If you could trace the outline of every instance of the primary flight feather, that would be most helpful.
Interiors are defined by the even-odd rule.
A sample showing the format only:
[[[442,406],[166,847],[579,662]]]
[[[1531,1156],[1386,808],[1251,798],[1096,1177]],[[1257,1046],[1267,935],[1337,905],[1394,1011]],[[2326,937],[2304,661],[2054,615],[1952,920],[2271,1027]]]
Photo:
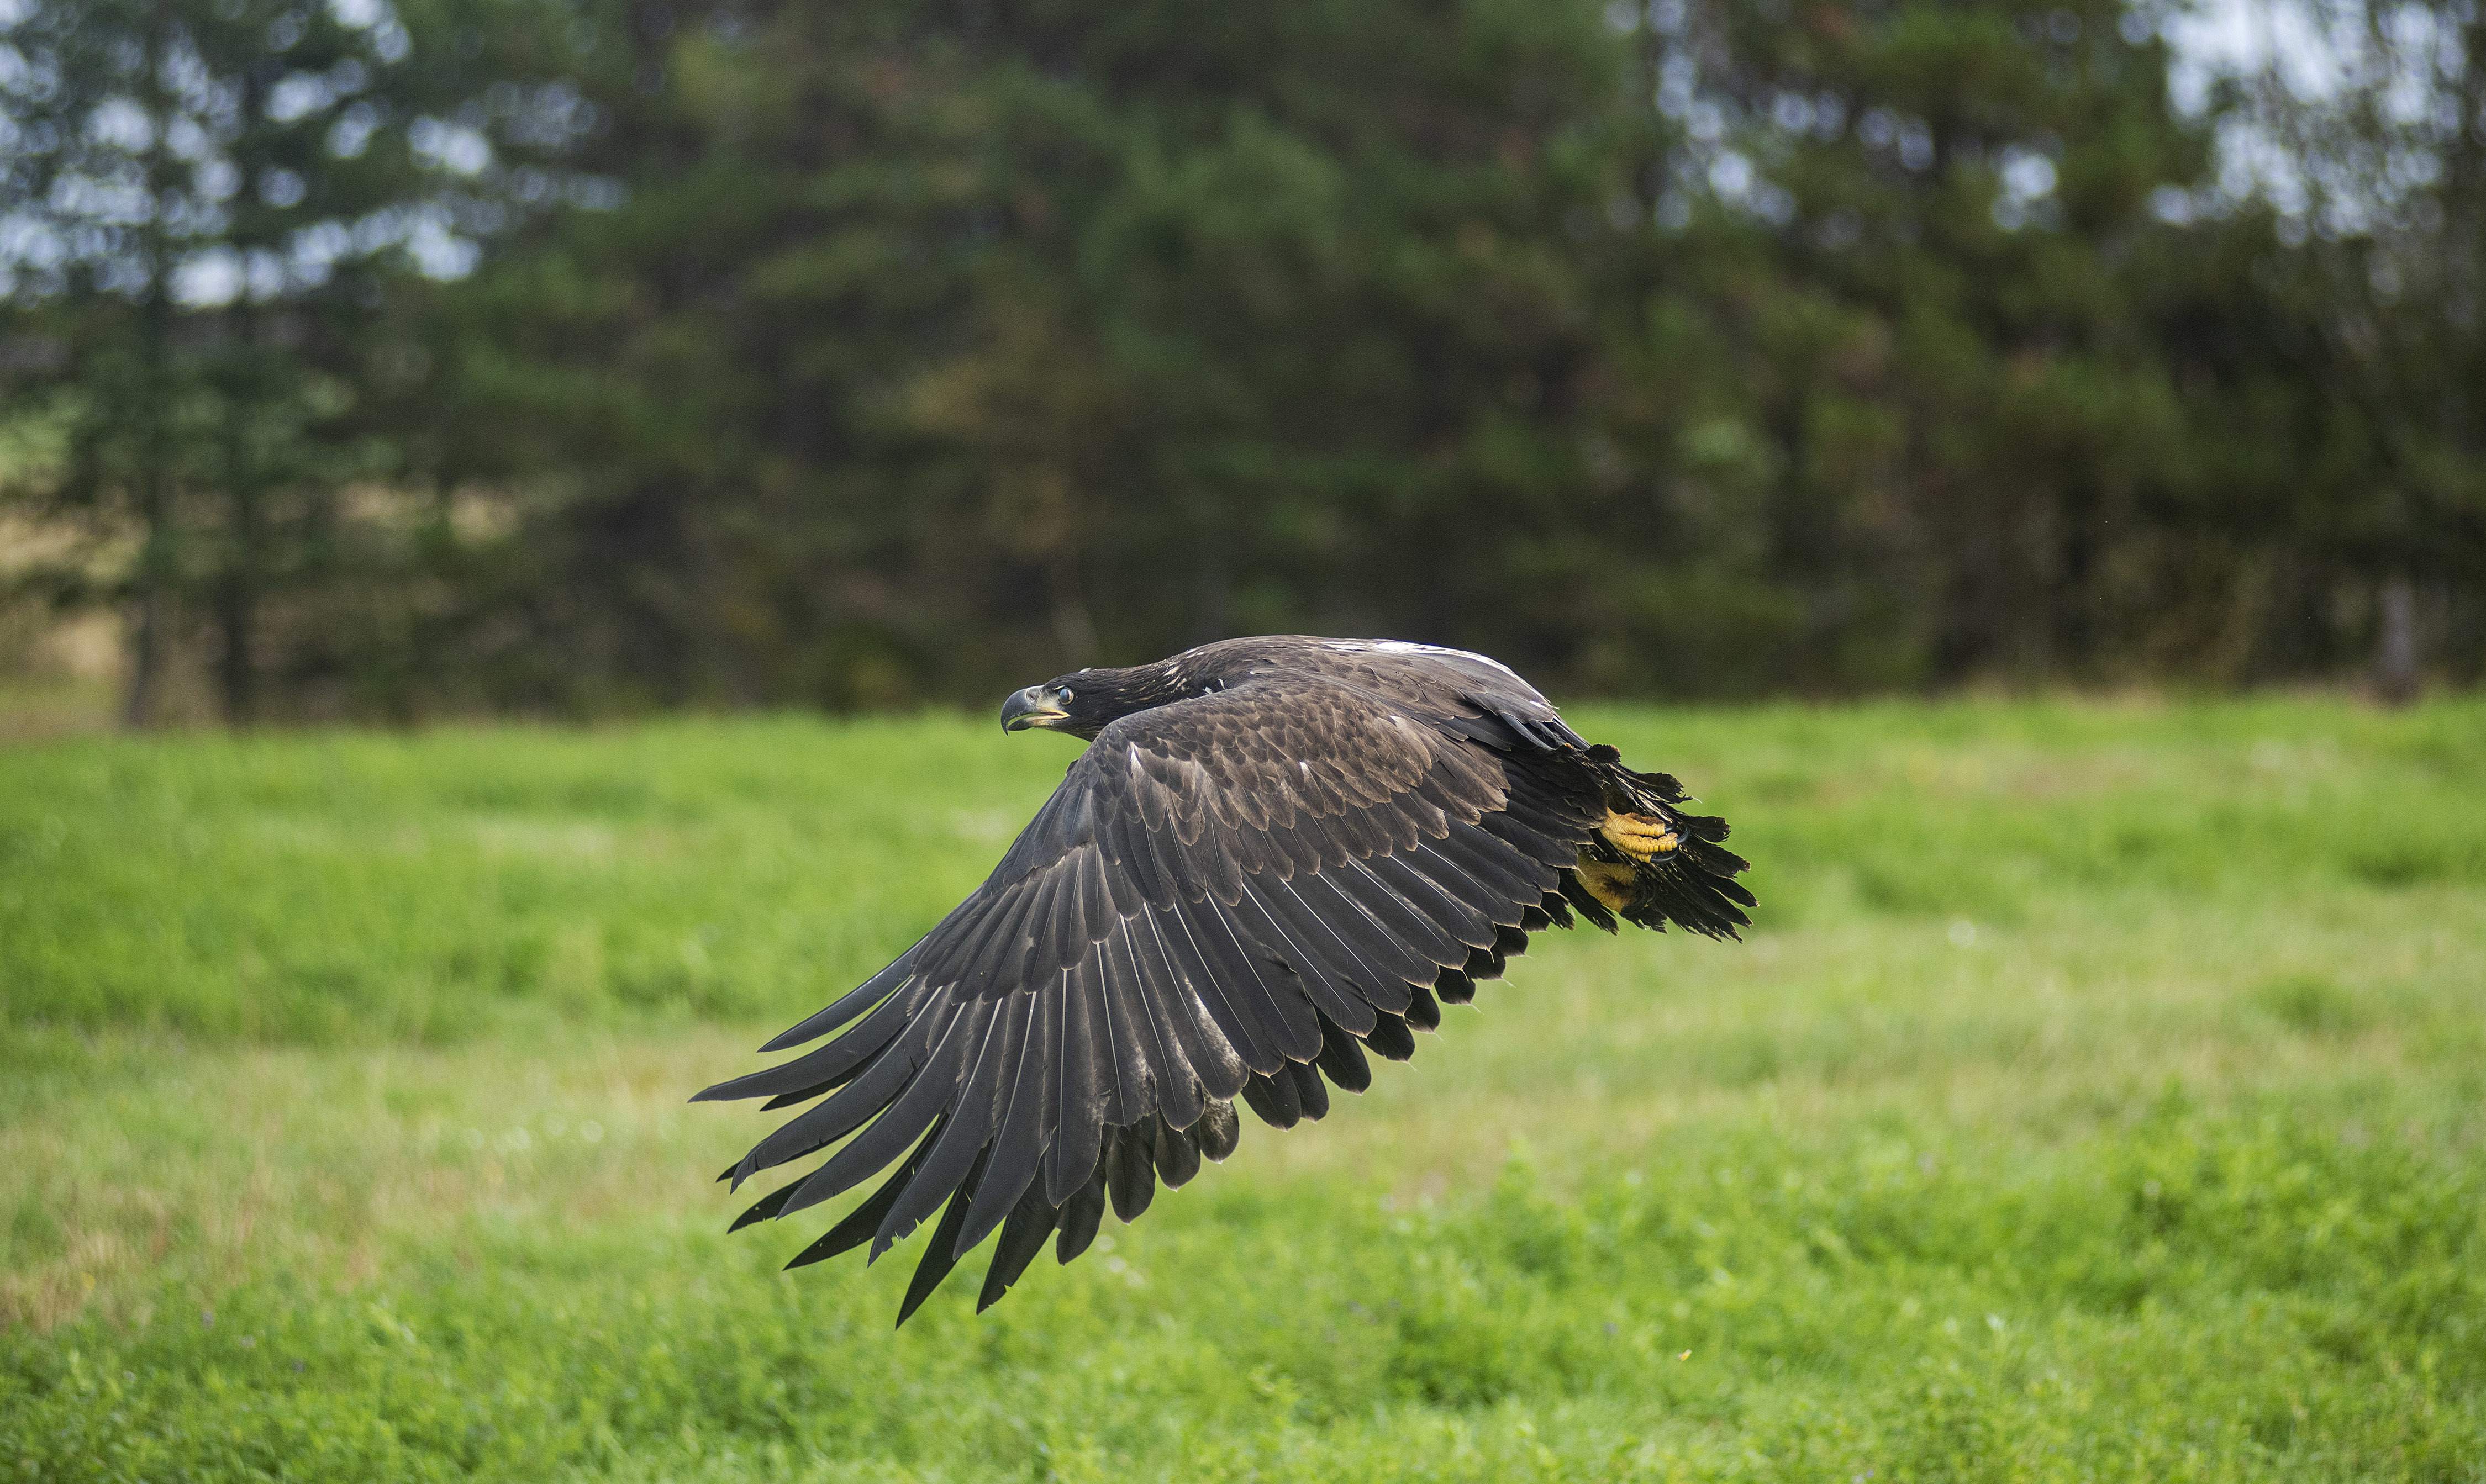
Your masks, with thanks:
[[[1485,656],[1414,644],[1289,636],[1225,641],[1134,669],[1087,669],[1013,694],[1001,712],[1005,729],[1062,729],[1090,744],[984,883],[891,965],[764,1047],[766,1053],[832,1037],[794,1059],[705,1089],[697,1100],[769,1097],[769,1110],[813,1102],[724,1172],[737,1187],[754,1173],[838,1146],[820,1165],[752,1205],[734,1227],[817,1206],[897,1168],[788,1267],[870,1244],[870,1259],[941,1212],[898,1317],[901,1326],[962,1256],[999,1228],[979,1308],[998,1300],[1050,1239],[1065,1264],[1091,1245],[1108,1203],[1124,1223],[1237,1144],[1236,1098],[1282,1129],[1328,1112],[1327,1082],[1359,1092],[1371,1081],[1366,1051],[1404,1060],[1446,1003],[1465,1003],[1541,929],[1586,919],[1733,937],[1753,903],[1722,819],[1687,814],[1676,780],[1625,768],[1614,748],[1588,744],[1519,675]]]

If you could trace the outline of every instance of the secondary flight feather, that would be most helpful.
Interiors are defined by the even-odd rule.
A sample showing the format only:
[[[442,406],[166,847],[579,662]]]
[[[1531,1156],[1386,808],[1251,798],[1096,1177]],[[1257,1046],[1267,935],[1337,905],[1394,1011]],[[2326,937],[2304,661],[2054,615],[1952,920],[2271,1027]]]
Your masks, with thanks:
[[[817,1166],[756,1202],[734,1225],[794,1215],[887,1176],[787,1266],[802,1266],[869,1244],[870,1260],[940,1213],[898,1317],[901,1326],[960,1259],[998,1230],[978,1307],[1001,1298],[1049,1241],[1064,1264],[1090,1247],[1108,1206],[1124,1222],[1237,1147],[1236,1100],[1281,1129],[1326,1114],[1331,1086],[1361,1092],[1371,1081],[1367,1053],[1396,1061],[1527,945],[1529,933],[1586,920],[1734,938],[1752,904],[1723,819],[1690,814],[1674,778],[1627,768],[1614,748],[1588,743],[1517,673],[1482,655],[1404,643],[1287,636],[1225,641],[1134,669],[1087,669],[1013,694],[1001,712],[1004,728],[1065,730],[1090,744],[984,884],[880,973],[761,1048],[773,1053],[827,1038],[801,1057],[705,1089],[697,1100],[766,1097],[771,1110],[809,1104],[724,1173],[737,1187],[758,1172],[832,1150]]]

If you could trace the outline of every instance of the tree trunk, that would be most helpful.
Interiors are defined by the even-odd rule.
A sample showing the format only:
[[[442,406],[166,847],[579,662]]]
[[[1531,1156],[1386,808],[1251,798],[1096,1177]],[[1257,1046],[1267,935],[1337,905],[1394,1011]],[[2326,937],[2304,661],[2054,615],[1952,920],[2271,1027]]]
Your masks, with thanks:
[[[170,271],[172,256],[159,205],[166,200],[172,176],[167,141],[170,104],[163,96],[164,17],[159,10],[149,33],[146,72],[152,138],[144,161],[149,201],[159,204],[150,211],[141,234],[149,276],[141,344],[146,426],[141,437],[141,466],[137,474],[139,514],[144,539],[135,577],[137,592],[130,673],[123,708],[124,727],[144,730],[156,722],[165,662],[168,584],[171,576],[173,538],[167,471],[171,459],[165,411],[170,398]]]
[[[2416,700],[2421,687],[2421,663],[2417,596],[2413,581],[2402,573],[2387,579],[2380,590],[2377,649],[2375,659],[2375,682],[2379,695],[2389,704],[2400,706]]]
[[[233,573],[219,591],[217,609],[224,648],[218,665],[220,706],[224,721],[231,728],[246,728],[256,717],[256,593],[242,575]]]
[[[123,725],[128,729],[146,729],[154,724],[160,681],[164,600],[160,585],[147,580],[143,571],[136,605],[136,619],[132,641],[132,661],[122,715]]]
[[[138,514],[144,537],[135,573],[136,610],[128,685],[123,709],[123,725],[131,729],[147,729],[158,720],[170,618],[169,594],[174,563],[172,516],[166,466],[170,457],[163,419],[166,340],[162,324],[165,295],[160,282],[145,320],[148,327],[143,352],[152,392],[142,447],[145,465],[138,474]]]
[[[223,643],[217,667],[221,713],[228,728],[250,726],[256,716],[256,634],[266,542],[261,494],[246,439],[247,406],[229,403],[226,410],[230,437],[226,476],[230,488],[231,516],[230,550],[216,588],[216,614]]]

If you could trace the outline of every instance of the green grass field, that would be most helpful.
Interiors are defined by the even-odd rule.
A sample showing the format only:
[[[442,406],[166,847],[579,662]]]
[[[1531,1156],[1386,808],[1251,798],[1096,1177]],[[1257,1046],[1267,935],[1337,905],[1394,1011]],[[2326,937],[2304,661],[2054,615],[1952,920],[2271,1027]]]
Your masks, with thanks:
[[[1325,1122],[1281,1135],[1248,1118],[1241,1151],[1066,1270],[1045,1263],[986,1316],[972,1313],[977,1258],[901,1333],[890,1329],[916,1243],[884,1263],[777,1271],[834,1213],[725,1237],[736,1202],[707,1179],[772,1121],[747,1105],[684,1105],[691,1090],[757,1064],[750,1048],[899,949],[979,878],[1071,756],[1063,738],[998,736],[987,720],[677,722],[625,729],[61,740],[0,751],[0,1477],[683,1479],[2486,1479],[2486,703],[2459,700],[2390,715],[2330,700],[1577,712],[1582,729],[1675,772],[1734,824],[1764,908],[1748,943],[1559,934]]]

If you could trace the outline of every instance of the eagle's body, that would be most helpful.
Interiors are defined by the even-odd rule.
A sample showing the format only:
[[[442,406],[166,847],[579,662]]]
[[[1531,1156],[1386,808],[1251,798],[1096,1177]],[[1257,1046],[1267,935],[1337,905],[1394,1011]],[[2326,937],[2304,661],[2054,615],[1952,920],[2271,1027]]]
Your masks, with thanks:
[[[1011,697],[1004,725],[1067,730],[1091,742],[986,882],[896,961],[763,1050],[843,1033],[792,1061],[709,1088],[701,1099],[771,1095],[770,1109],[829,1095],[778,1129],[727,1172],[734,1181],[845,1140],[817,1169],[757,1203],[736,1226],[829,1200],[899,1161],[898,1171],[791,1265],[815,1261],[870,1241],[875,1256],[949,1202],[898,1316],[901,1324],[965,1251],[1001,1227],[981,1303],[997,1300],[1051,1236],[1064,1263],[1088,1247],[1109,1201],[1123,1220],[1236,1144],[1235,1097],[1280,1128],[1328,1111],[1323,1077],[1352,1091],[1369,1086],[1365,1049],[1403,1060],[1447,1002],[1463,1003],[1539,929],[1585,917],[1732,937],[1754,898],[1731,879],[1747,864],[1722,848],[1725,821],[1679,813],[1684,795],[1671,777],[1636,773],[1573,732],[1542,696],[1502,664],[1476,654],[1401,643],[1282,637],[1215,643],[1147,667],[1081,671]]]

